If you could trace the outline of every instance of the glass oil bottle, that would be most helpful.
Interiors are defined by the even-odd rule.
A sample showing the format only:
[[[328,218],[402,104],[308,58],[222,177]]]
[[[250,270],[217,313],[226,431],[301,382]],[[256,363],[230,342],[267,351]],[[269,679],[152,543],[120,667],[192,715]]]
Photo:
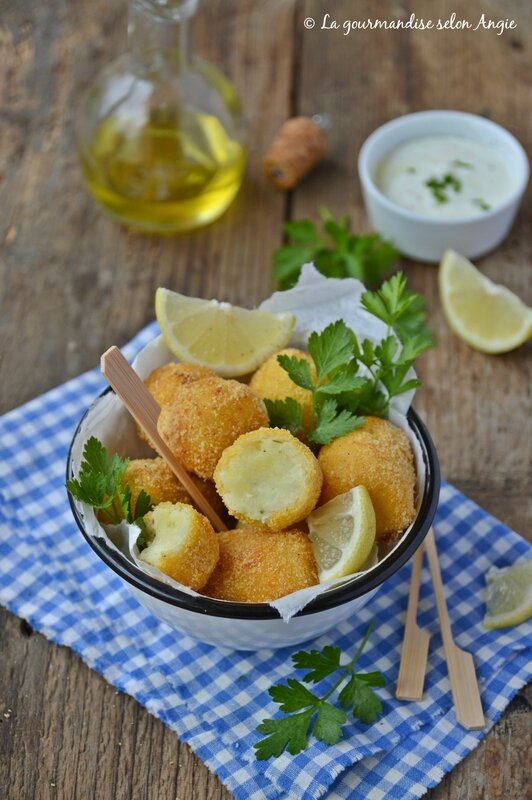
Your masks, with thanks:
[[[173,234],[190,230],[213,221],[225,211],[240,188],[245,164],[245,128],[239,100],[232,85],[215,67],[198,58],[191,50],[188,21],[196,12],[199,0],[131,0],[129,7],[128,39],[129,50],[103,70],[84,96],[78,113],[76,131],[79,154],[87,187],[106,212],[126,225],[150,233]]]

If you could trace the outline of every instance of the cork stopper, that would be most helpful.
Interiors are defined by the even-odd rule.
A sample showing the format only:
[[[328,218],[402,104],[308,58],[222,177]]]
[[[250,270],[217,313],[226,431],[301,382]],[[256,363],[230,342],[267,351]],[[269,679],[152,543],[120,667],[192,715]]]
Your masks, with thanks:
[[[292,190],[325,156],[327,142],[325,134],[314,119],[300,116],[292,118],[285,122],[280,129],[275,139],[264,158],[263,164],[265,177],[277,188],[284,191]]]

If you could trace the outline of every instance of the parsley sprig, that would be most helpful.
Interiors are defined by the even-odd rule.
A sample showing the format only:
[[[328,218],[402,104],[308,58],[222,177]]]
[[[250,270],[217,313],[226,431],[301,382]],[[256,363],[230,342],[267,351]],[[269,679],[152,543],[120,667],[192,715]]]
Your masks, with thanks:
[[[385,686],[385,678],[378,672],[356,672],[355,667],[374,626],[372,622],[368,628],[364,637],[354,656],[348,664],[341,665],[341,651],[339,647],[325,646],[323,650],[301,651],[292,656],[295,668],[311,670],[303,677],[303,682],[316,684],[334,674],[340,673],[332,686],[321,696],[311,691],[302,682],[290,677],[286,684],[277,684],[269,689],[269,694],[286,716],[279,719],[264,719],[256,730],[266,736],[254,745],[257,760],[264,760],[281,755],[285,749],[293,756],[307,748],[310,734],[327,745],[336,744],[342,737],[342,726],[347,722],[347,714],[343,709],[349,709],[353,717],[366,724],[372,724],[382,711],[382,704],[372,688]],[[339,707],[328,701],[343,683],[344,685],[338,695]]]
[[[409,378],[408,373],[417,357],[433,344],[432,336],[424,326],[424,310],[419,296],[408,291],[405,277],[398,272],[375,292],[365,292],[362,296],[362,303],[369,312],[383,321],[388,327],[386,336],[376,345],[369,339],[359,340],[355,333],[341,320],[332,323],[320,333],[313,332],[309,338],[307,347],[315,368],[314,373],[306,360],[279,354],[277,361],[295,384],[312,392],[313,422],[308,430],[303,431],[310,442],[319,445],[325,444],[356,429],[365,423],[363,415],[385,416],[388,412],[392,398],[419,386],[420,382],[415,378]],[[303,430],[301,405],[293,398],[288,397],[282,400],[265,400],[271,425],[288,428],[294,435]]]
[[[315,373],[314,377],[309,363],[305,360],[283,354],[278,356],[278,362],[295,384],[311,392],[314,415],[314,423],[311,429],[305,432],[311,442],[318,444],[324,444],[361,426],[364,420],[345,408],[339,409],[337,400],[335,396],[354,391],[359,388],[363,380],[355,374],[356,370],[347,368],[353,357],[354,333],[340,320],[331,324],[320,333],[312,333],[308,341],[308,351],[314,363]],[[302,427],[302,411],[300,405],[292,397],[281,400],[265,400],[271,423],[275,426],[287,428],[296,435]]]
[[[363,294],[361,300],[366,310],[386,323],[389,329],[395,332],[404,347],[413,340],[419,345],[423,345],[421,351],[433,346],[434,342],[431,332],[425,323],[426,316],[424,298],[408,289],[406,278],[402,272],[398,272],[382,284],[381,288],[373,292],[368,291]]]
[[[388,272],[400,254],[392,245],[376,233],[358,235],[351,233],[349,217],[345,215],[336,222],[325,208],[320,213],[324,232],[319,232],[317,227],[309,218],[285,223],[284,230],[290,242],[276,250],[274,254],[274,277],[282,290],[290,288],[297,282],[303,264],[312,261],[318,271],[327,277],[354,277],[371,286],[377,285],[384,274]]]
[[[124,518],[130,523],[137,523],[152,507],[150,496],[142,489],[139,493],[136,501],[133,505],[130,487],[122,483],[130,459],[121,459],[117,454],[110,456],[101,442],[94,436],[89,438],[85,444],[78,478],[67,480],[66,487],[75,498],[91,506],[98,511],[101,521],[107,524],[119,524]]]

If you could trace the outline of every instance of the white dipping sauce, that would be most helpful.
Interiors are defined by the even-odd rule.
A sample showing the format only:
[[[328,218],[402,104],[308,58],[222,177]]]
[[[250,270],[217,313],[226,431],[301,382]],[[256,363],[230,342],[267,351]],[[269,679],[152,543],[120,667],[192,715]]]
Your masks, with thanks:
[[[512,194],[515,184],[503,156],[496,147],[473,139],[451,135],[435,135],[412,139],[398,146],[382,159],[376,170],[375,182],[380,191],[390,200],[398,206],[428,217],[446,219],[479,216],[500,205]]]

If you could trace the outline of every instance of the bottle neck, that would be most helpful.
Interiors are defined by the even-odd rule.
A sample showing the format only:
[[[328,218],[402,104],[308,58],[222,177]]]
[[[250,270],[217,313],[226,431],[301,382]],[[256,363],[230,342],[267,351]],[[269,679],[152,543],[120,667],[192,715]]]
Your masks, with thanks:
[[[189,20],[196,13],[200,0],[132,0],[129,5],[128,26],[128,40],[129,48],[133,55],[142,58],[149,54],[154,54],[172,62],[180,69],[186,66],[190,57],[190,31]]]

